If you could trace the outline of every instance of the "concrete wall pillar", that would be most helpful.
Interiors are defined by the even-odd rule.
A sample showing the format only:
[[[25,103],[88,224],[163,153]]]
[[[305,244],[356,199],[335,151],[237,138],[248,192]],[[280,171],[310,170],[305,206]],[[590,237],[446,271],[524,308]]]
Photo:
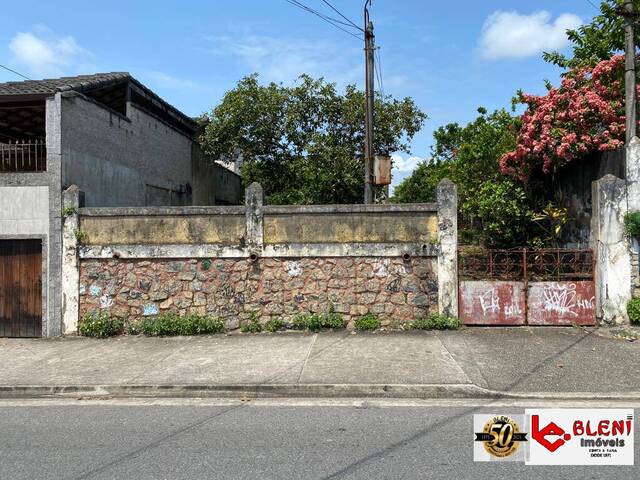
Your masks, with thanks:
[[[640,139],[636,136],[630,142],[626,150],[626,160],[625,164],[627,184],[627,204],[628,212],[640,212]],[[640,246],[637,239],[630,237],[631,267],[632,296],[640,287]]]
[[[628,322],[626,306],[631,297],[632,288],[631,275],[631,254],[629,241],[625,233],[624,218],[627,211],[627,187],[625,181],[612,175],[608,175],[592,183],[592,201],[593,207],[591,231],[591,245],[595,253],[596,315],[603,324],[619,324]]]
[[[437,188],[438,218],[438,239],[440,250],[437,261],[438,269],[438,301],[440,314],[451,316],[458,316],[458,298],[457,221],[458,199],[456,185],[448,179],[442,179]]]
[[[58,93],[45,101],[46,109],[45,117],[47,160],[47,170],[46,175],[49,187],[49,232],[47,240],[47,290],[46,294],[47,302],[46,316],[43,315],[43,336],[52,337],[61,335],[62,331],[61,298],[61,289],[60,282],[62,259],[62,247],[61,243],[62,231],[62,192],[61,181],[63,141],[62,134],[62,107],[61,94]]]
[[[246,243],[250,254],[254,254],[261,255],[264,245],[264,231],[263,212],[264,196],[262,186],[258,183],[253,183],[247,188],[245,197],[246,211]]]
[[[77,332],[79,312],[79,269],[77,232],[79,228],[78,210],[82,205],[83,192],[77,186],[73,185],[63,192],[63,206],[62,255],[62,309],[63,333],[68,334]]]
[[[640,211],[640,138],[634,137],[626,148],[626,160],[625,164],[627,185],[627,203],[629,211]]]

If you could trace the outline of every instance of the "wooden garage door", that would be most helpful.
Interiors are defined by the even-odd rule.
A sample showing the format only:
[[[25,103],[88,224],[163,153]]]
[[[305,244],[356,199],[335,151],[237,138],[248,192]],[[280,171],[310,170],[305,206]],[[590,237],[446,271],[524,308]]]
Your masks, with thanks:
[[[40,337],[42,330],[42,300],[41,296],[42,256],[41,240],[0,240],[0,337]]]

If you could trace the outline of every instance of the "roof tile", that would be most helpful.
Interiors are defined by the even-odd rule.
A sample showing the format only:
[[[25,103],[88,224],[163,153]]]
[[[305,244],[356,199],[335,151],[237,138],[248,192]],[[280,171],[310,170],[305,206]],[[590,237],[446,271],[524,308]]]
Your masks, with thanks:
[[[89,75],[82,75],[71,77],[63,77],[55,79],[30,80],[0,83],[0,95],[54,94],[60,91],[76,90],[81,92],[90,89],[99,87],[106,84],[131,78],[130,74],[126,72],[113,72],[109,73],[101,73]]]

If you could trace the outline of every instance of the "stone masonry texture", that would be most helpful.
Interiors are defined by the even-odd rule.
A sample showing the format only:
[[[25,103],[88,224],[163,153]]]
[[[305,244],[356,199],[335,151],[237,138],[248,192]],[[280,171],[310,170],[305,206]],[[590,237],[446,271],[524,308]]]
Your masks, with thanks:
[[[253,262],[247,259],[168,259],[132,260],[118,259],[100,260],[82,260],[80,272],[80,316],[98,310],[108,310],[113,316],[126,317],[133,321],[144,317],[165,313],[211,315],[224,320],[228,329],[235,329],[255,311],[263,323],[274,317],[289,321],[299,313],[326,313],[331,307],[353,326],[353,320],[367,313],[376,313],[383,326],[394,327],[438,311],[438,288],[435,257],[392,258],[361,257],[357,258],[341,258],[259,259]]]

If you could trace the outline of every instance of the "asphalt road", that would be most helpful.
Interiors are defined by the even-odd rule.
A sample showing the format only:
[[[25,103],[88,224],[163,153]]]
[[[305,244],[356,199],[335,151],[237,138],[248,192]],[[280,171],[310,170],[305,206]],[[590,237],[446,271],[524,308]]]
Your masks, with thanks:
[[[28,479],[261,479],[468,479],[491,478],[545,479],[638,479],[639,449],[636,444],[635,467],[530,467],[513,463],[492,464],[473,463],[472,413],[521,413],[524,406],[467,407],[468,402],[355,402],[185,401],[102,402],[90,401],[16,401],[0,403],[0,479]]]

